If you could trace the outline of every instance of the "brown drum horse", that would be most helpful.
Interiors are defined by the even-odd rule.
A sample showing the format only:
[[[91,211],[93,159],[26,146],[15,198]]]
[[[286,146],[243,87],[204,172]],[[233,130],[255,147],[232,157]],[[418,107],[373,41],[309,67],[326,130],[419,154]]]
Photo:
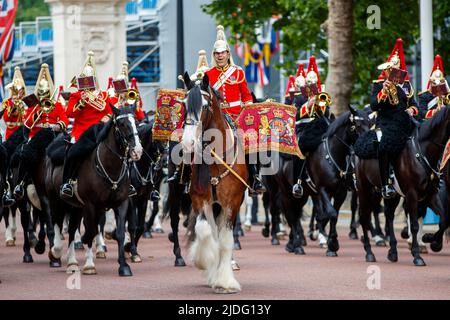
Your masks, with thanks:
[[[450,108],[445,108],[436,114],[428,121],[421,124],[414,131],[411,138],[393,163],[394,172],[396,177],[396,190],[401,192],[405,199],[405,210],[410,217],[411,229],[413,239],[411,250],[414,266],[425,266],[425,261],[421,258],[417,236],[419,229],[418,217],[425,205],[430,207],[433,211],[440,215],[442,223],[439,227],[444,227],[445,220],[443,206],[438,194],[439,188],[439,180],[438,163],[442,155],[446,143],[450,135]],[[361,224],[364,234],[364,246],[367,262],[375,262],[375,257],[371,249],[367,233],[370,220],[370,215],[373,205],[371,200],[374,189],[380,190],[381,184],[377,159],[358,159],[356,167],[358,195],[360,203],[359,211]],[[385,200],[385,213],[389,226],[390,249],[387,258],[392,262],[398,261],[397,246],[393,224],[394,215],[400,196]],[[444,231],[439,230],[434,236],[423,237],[425,242],[432,242],[432,250],[442,247],[442,236]]]
[[[191,81],[189,75],[185,72],[184,81],[188,91],[186,101],[186,118],[182,141],[183,153],[193,155],[192,175],[191,179],[190,194],[192,201],[192,210],[189,227],[190,235],[190,255],[195,267],[206,271],[208,283],[216,293],[234,293],[240,291],[240,285],[233,275],[232,265],[233,233],[233,224],[244,198],[245,185],[224,166],[222,162],[210,157],[212,148],[241,177],[246,181],[248,177],[248,172],[244,160],[244,155],[235,139],[220,108],[221,97],[209,84],[207,74],[199,84]],[[206,140],[211,132],[214,136],[208,146]],[[229,141],[233,141],[229,150],[227,146]],[[234,152],[233,156],[229,157],[228,151]],[[241,156],[239,161],[237,155]]]

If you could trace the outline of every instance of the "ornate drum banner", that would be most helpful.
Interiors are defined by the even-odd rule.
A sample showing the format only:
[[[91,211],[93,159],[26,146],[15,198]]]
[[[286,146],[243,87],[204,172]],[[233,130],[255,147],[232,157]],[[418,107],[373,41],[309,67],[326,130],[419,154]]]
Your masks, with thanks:
[[[295,106],[291,106],[275,102],[263,102],[244,106],[236,121],[238,127],[243,135],[242,139],[246,154],[258,152],[273,151],[297,156],[304,159],[296,141],[295,126],[295,117],[297,110]]]
[[[154,124],[152,130],[152,136],[153,140],[160,140],[167,141],[169,140],[179,142],[182,136],[182,128],[185,116],[185,109],[181,101],[185,98],[185,91],[179,89],[175,90],[165,89],[160,89],[157,98],[157,104]]]

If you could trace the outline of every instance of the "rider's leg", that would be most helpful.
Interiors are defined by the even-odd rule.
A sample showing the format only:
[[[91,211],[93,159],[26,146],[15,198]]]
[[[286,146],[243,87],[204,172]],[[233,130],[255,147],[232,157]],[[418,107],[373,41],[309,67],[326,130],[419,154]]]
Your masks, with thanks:
[[[384,199],[389,199],[395,196],[396,192],[389,178],[389,172],[390,158],[388,153],[384,151],[379,150],[378,153],[381,182],[382,187],[381,192]]]

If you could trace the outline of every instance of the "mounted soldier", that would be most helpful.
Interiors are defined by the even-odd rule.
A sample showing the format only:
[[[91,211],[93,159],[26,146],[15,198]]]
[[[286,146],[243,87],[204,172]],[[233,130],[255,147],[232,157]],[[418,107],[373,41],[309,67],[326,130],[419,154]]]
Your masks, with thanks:
[[[23,198],[25,192],[24,187],[26,180],[31,173],[37,161],[44,154],[46,147],[54,140],[55,133],[65,131],[69,123],[68,119],[62,105],[54,100],[56,91],[49,71],[49,66],[46,64],[42,64],[40,72],[37,81],[34,93],[24,98],[28,104],[28,109],[25,116],[24,125],[29,130],[28,137],[28,141],[21,148],[16,150],[11,162],[11,167],[19,167],[19,184],[14,188],[14,197],[19,200]],[[40,131],[47,130],[44,132]]]
[[[418,94],[419,103],[419,107],[421,118],[428,119],[432,117],[435,113],[445,106],[450,105],[450,100],[449,87],[447,82],[444,77],[444,71],[441,56],[436,54],[435,58],[434,63],[427,86],[426,90]]]
[[[298,76],[295,81],[295,86],[302,92],[295,101],[297,104],[303,103],[299,109],[297,118],[299,119],[296,124],[296,132],[300,149],[303,155],[307,156],[307,154],[315,150],[321,142],[323,134],[325,133],[333,116],[330,111],[331,99],[328,93],[324,92],[324,87],[321,83],[315,57],[311,56],[309,60],[308,69],[306,77],[299,67]],[[304,169],[306,160],[300,159],[299,172],[294,173],[297,178],[297,183],[293,186],[292,193],[297,199],[303,197],[302,179],[306,173]]]
[[[297,109],[296,121],[300,120],[300,110],[303,105],[308,101],[308,97],[302,94],[301,89],[303,87],[306,85],[306,74],[304,70],[304,65],[299,63],[298,67],[296,77],[290,76],[286,90],[285,97],[285,104],[290,105],[295,105]]]
[[[4,142],[8,155],[9,159],[19,143],[23,142],[23,137],[18,137],[17,141],[8,140],[12,133],[13,133],[23,126],[23,123],[26,112],[25,106],[22,101],[22,100],[26,93],[26,86],[19,67],[15,67],[13,78],[11,83],[5,86],[5,89],[10,89],[10,98],[3,101],[0,112],[0,119],[2,116],[6,126],[5,138],[6,142]],[[2,174],[6,182],[5,185],[5,190],[2,199],[2,206],[7,207],[14,205],[15,201],[12,196],[7,177],[9,162],[8,158],[2,169]]]
[[[131,84],[129,93],[131,93],[131,96],[127,96],[127,91],[120,93],[116,91],[113,85],[113,78],[110,76],[107,91],[111,101],[115,105],[121,100],[129,104],[136,104],[135,113],[136,118],[139,122],[145,119],[145,114],[143,110],[143,106],[142,99],[139,93],[137,86],[137,82],[136,78],[131,78]],[[129,78],[129,68],[128,70],[129,63],[125,60],[122,65],[122,70],[116,80],[125,79],[128,88]],[[130,103],[126,101],[124,100],[130,100]],[[120,104],[121,106],[124,104]]]
[[[388,199],[395,196],[396,192],[389,177],[390,169],[390,165],[404,147],[413,129],[413,122],[412,117],[419,114],[418,107],[413,95],[414,91],[409,81],[409,77],[404,59],[403,44],[402,39],[397,39],[396,44],[391,54],[386,62],[377,67],[382,71],[378,79],[373,84],[371,100],[371,109],[377,112],[376,125],[376,131],[379,143],[378,146],[378,155],[381,179],[382,183],[382,194],[383,198]],[[390,76],[392,72],[401,75],[400,78]]]
[[[74,194],[73,189],[74,179],[80,159],[92,150],[90,147],[83,145],[88,141],[78,144],[76,143],[80,138],[82,134],[92,126],[101,123],[105,123],[111,118],[112,112],[110,105],[111,101],[106,91],[103,91],[99,88],[94,60],[94,53],[90,51],[87,58],[82,72],[77,78],[78,91],[71,94],[66,111],[68,117],[74,119],[70,142],[67,150],[64,164],[63,185],[61,186],[60,195],[64,198],[72,198]]]
[[[230,48],[226,38],[223,26],[219,25],[217,28],[216,42],[214,44],[211,58],[212,66],[206,73],[208,77],[211,87],[220,92],[223,98],[221,105],[221,110],[232,127],[234,126],[234,122],[239,114],[243,105],[253,104],[253,99],[248,87],[243,69],[234,63]],[[249,195],[251,196],[267,191],[260,179],[258,164],[250,164],[249,157],[246,155],[247,168],[248,166],[250,184],[253,190],[249,190]]]

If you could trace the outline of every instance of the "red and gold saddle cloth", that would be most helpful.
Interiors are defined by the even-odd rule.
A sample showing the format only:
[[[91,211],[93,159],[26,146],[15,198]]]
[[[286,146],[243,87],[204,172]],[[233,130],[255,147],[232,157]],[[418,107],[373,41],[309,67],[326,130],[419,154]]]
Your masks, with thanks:
[[[152,131],[152,136],[153,140],[174,141],[178,142],[181,141],[183,129],[183,124],[185,116],[185,109],[182,101],[186,95],[185,91],[181,90],[160,89],[158,93],[155,119]]]
[[[258,152],[273,151],[297,156],[304,160],[304,157],[300,150],[296,141],[295,128],[295,116],[297,111],[295,106],[291,106],[274,102],[263,102],[244,106],[241,111],[236,121],[237,126],[241,134],[246,154]]]

